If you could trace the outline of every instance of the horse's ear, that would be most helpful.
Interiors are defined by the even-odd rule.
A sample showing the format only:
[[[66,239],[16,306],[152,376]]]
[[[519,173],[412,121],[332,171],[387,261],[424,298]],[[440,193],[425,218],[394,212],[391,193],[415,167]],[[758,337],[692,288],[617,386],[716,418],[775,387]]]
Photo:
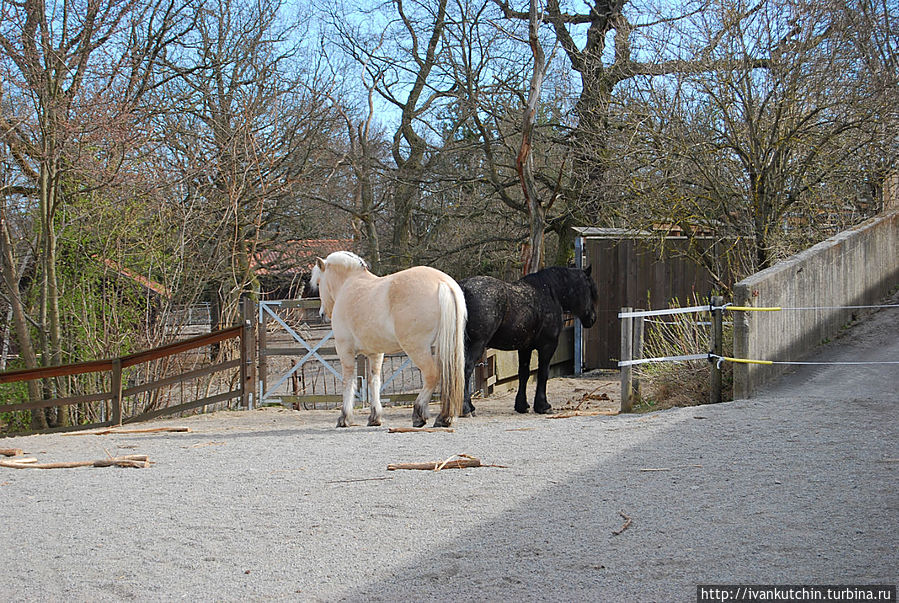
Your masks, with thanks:
[[[592,264],[585,269],[584,270],[584,271],[587,276],[591,276],[592,272]]]
[[[318,270],[324,271],[326,266],[325,260],[319,257],[316,257],[316,266],[320,269]]]

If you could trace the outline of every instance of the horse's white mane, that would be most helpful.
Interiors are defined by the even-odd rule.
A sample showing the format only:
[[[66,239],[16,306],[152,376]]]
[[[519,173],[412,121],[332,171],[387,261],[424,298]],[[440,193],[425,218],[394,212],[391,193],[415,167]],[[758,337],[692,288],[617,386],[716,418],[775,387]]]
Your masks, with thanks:
[[[324,262],[327,266],[340,267],[348,269],[368,269],[368,265],[360,256],[348,251],[336,251],[328,255]],[[318,290],[322,273],[318,263],[313,268],[310,279],[310,286]]]
[[[329,266],[338,267],[342,267],[350,269],[368,269],[368,265],[361,257],[350,251],[337,251],[329,254],[325,260],[325,263]]]

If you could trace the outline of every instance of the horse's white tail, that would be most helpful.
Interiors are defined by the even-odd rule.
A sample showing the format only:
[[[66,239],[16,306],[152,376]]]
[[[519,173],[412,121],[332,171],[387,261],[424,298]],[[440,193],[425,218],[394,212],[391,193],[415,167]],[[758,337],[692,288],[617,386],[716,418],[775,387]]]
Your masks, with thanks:
[[[464,363],[465,330],[467,318],[467,310],[462,290],[455,281],[445,281],[440,283],[438,290],[438,298],[441,315],[435,344],[440,369],[442,414],[448,423],[461,414],[465,384]]]

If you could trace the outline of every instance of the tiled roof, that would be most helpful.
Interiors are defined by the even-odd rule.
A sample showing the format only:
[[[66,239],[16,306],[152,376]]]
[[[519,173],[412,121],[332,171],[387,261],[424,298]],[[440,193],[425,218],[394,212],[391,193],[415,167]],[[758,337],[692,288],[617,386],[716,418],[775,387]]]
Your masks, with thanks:
[[[258,249],[252,259],[252,267],[258,276],[274,275],[288,276],[307,273],[311,271],[316,257],[325,257],[332,252],[342,250],[353,250],[354,246],[353,241],[349,239],[308,239],[279,242],[265,249]]]

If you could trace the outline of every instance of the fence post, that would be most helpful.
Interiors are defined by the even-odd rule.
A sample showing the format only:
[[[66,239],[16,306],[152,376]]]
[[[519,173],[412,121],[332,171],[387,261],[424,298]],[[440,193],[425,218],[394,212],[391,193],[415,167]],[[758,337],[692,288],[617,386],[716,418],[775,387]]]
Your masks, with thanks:
[[[620,413],[630,412],[632,408],[633,385],[632,380],[632,368],[629,364],[620,368],[621,390]],[[632,360],[633,352],[633,317],[623,317],[621,320],[621,350],[620,359],[622,362]],[[620,312],[625,313],[633,310],[629,307],[622,307]]]
[[[120,358],[114,358],[112,362],[111,387],[112,401],[112,424],[120,426],[122,425],[123,398],[122,393],[122,367]]]
[[[711,313],[711,353],[717,356],[721,356],[723,348],[723,312],[721,309],[725,300],[720,296],[714,296],[710,298],[711,305],[715,308]],[[713,404],[721,402],[722,394],[722,373],[717,358],[710,358],[711,364],[711,369],[709,402]]]
[[[242,301],[241,313],[242,327],[240,342],[240,351],[241,369],[240,373],[241,387],[241,406],[249,410],[253,410],[256,384],[256,366],[255,351],[256,347],[254,326],[255,320],[255,303],[246,296]]]
[[[357,396],[360,400],[363,407],[369,403],[368,394],[368,380],[367,378],[369,365],[367,356],[363,355],[358,355],[356,359]],[[345,383],[343,387],[347,387]]]
[[[574,375],[581,375],[583,371],[583,343],[584,331],[583,326],[579,318],[575,318],[574,323]],[[583,261],[584,237],[576,237],[574,242],[575,250],[575,267],[579,269],[583,269]]]

